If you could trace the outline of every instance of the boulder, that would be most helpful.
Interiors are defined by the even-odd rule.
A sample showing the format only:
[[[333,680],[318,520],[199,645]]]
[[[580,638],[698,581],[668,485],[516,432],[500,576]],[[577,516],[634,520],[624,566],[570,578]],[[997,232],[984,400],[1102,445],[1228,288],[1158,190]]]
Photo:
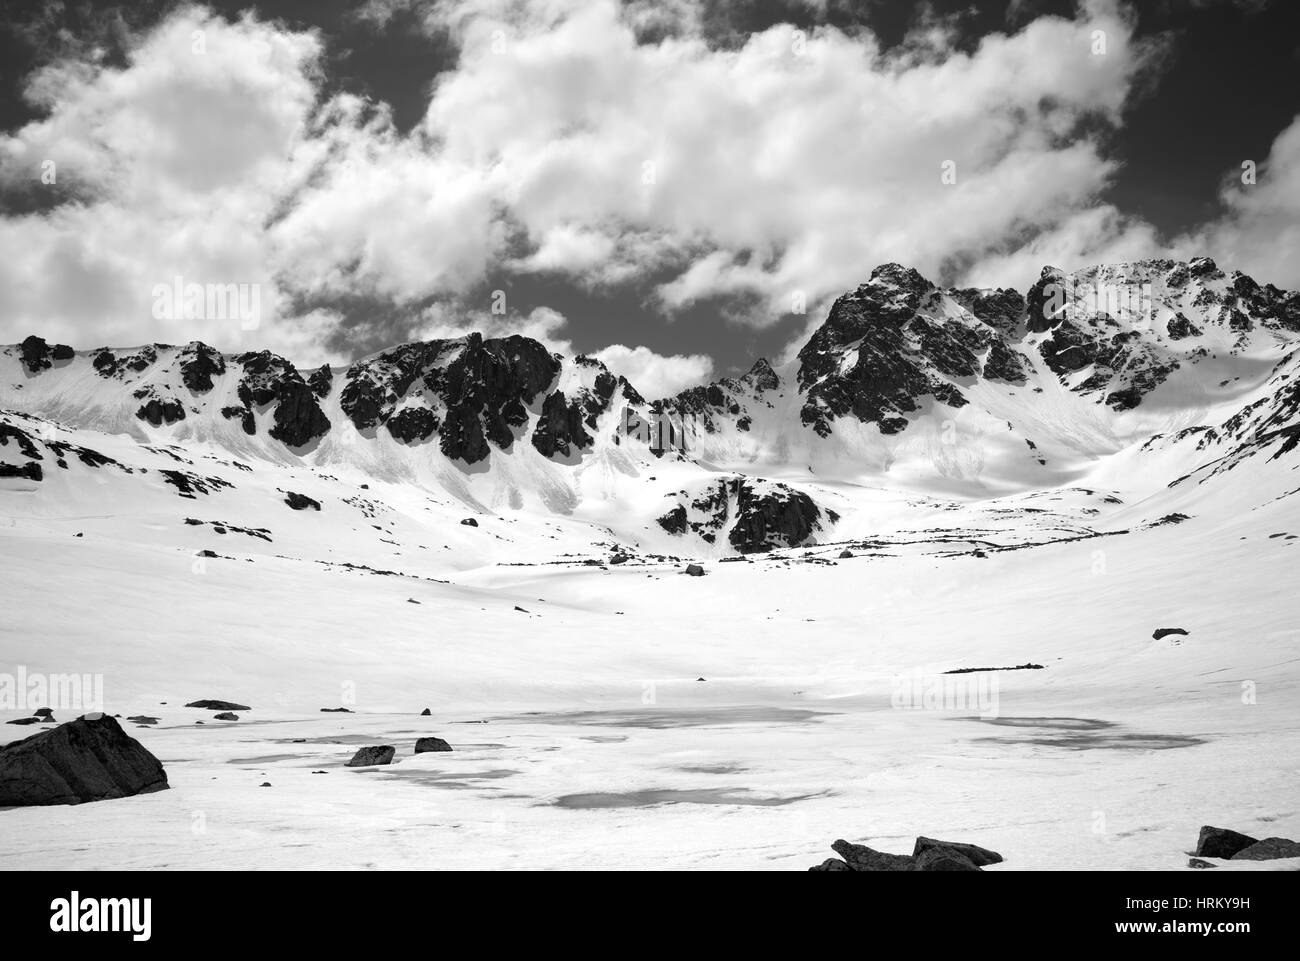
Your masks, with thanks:
[[[1258,839],[1231,830],[1206,825],[1201,828],[1194,854],[1199,857],[1210,857],[1226,859],[1231,858],[1240,851],[1256,843]]]
[[[967,858],[976,866],[984,866],[1003,862],[1003,857],[996,852],[972,844],[941,841],[922,836],[917,838],[914,847],[913,856],[919,858],[925,851],[941,849],[956,852]]]
[[[851,559],[855,556],[852,551],[848,549],[843,549],[838,556],[841,559]]]
[[[239,715],[229,712],[223,712],[214,715],[214,720],[233,721],[239,721]]]
[[[319,512],[321,508],[320,502],[306,495],[290,491],[286,491],[284,501],[292,510],[299,511],[309,509]]]
[[[1154,631],[1152,637],[1156,640],[1160,640],[1169,635],[1181,635],[1186,636],[1190,634],[1187,630],[1180,628],[1161,628]]]
[[[47,707],[45,708],[40,708],[34,711],[34,716],[44,718],[53,718],[53,710]]]
[[[688,565],[685,571],[686,574],[692,576],[704,576],[706,573],[703,567],[694,563]]]
[[[914,857],[913,871],[979,871],[980,869],[973,861],[959,850],[952,847],[930,847]]]
[[[338,707],[334,708],[324,708],[320,709],[320,712],[325,713],[354,713],[353,711],[345,707]]]
[[[1300,858],[1300,843],[1290,839],[1272,837],[1257,842],[1239,851],[1232,856],[1231,860],[1271,860],[1285,858]]]
[[[151,725],[156,724],[159,720],[159,718],[145,715],[128,716],[126,720],[143,725]]]
[[[821,871],[849,871],[853,870],[843,861],[835,858],[829,858],[823,862],[808,869],[810,871],[816,872]]]
[[[369,746],[360,748],[354,755],[352,759],[347,762],[346,766],[351,767],[386,765],[391,763],[395,754],[395,747],[383,745],[381,746]]]
[[[907,855],[895,855],[877,851],[865,845],[853,844],[842,839],[832,843],[832,849],[842,857],[852,871],[914,871],[914,859]]]
[[[0,807],[36,805],[73,804],[117,798],[166,789],[169,785],[162,764],[137,741],[124,732],[115,720],[101,713],[92,713],[0,748]]]
[[[201,700],[185,704],[186,707],[198,708],[216,711],[247,711],[252,709],[248,706],[239,704],[233,702],[218,700]]]
[[[431,716],[431,710],[427,707],[421,711],[421,716]]]
[[[43,720],[38,716],[32,716],[30,717],[22,717],[5,722],[8,724],[17,725],[29,725],[39,723]]]
[[[464,526],[475,527],[479,527],[478,523],[476,519],[471,517],[468,517],[461,520],[460,524]]]
[[[1212,869],[1216,867],[1216,865],[1198,858],[1189,858],[1188,867],[1194,869]]]
[[[415,747],[415,753],[438,752],[451,752],[453,748],[444,740],[437,737],[429,736],[431,737],[422,737],[417,740]]]

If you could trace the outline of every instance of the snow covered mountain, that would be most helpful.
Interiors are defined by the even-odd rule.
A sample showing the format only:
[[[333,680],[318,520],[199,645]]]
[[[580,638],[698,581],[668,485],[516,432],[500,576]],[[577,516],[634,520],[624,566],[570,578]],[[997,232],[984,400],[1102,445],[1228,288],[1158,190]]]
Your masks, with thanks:
[[[6,704],[6,675],[100,677],[105,704],[165,764],[172,790],[69,809],[13,809],[5,866],[123,867],[220,866],[585,866],[613,830],[638,866],[806,868],[833,837],[956,835],[1007,854],[1007,867],[1180,868],[1201,823],[1295,836],[1296,608],[1283,585],[1300,539],[1300,317],[1296,297],[1198,259],[1045,272],[1030,292],[941,290],[908,268],[886,264],[841,299],[795,357],[668,398],[648,399],[593,358],[559,356],[523,336],[404,344],[344,367],[302,371],[266,351],[227,355],[203,344],[78,350],[33,338],[0,350],[0,656],[0,719],[31,724],[33,704]],[[346,768],[358,743],[395,746],[391,768]],[[235,722],[180,706],[206,697],[251,705]],[[453,753],[413,754],[415,736],[445,736]]]
[[[761,359],[748,373],[651,402],[593,357],[564,358],[528,337],[467,338],[400,345],[339,369],[302,370],[266,351],[227,355],[203,343],[78,351],[34,337],[0,350],[0,410],[34,415],[78,433],[76,446],[98,451],[93,435],[122,435],[139,446],[222,452],[232,458],[318,472],[348,469],[358,477],[411,484],[477,512],[532,510],[599,521],[616,513],[620,536],[665,547],[662,531],[683,542],[682,552],[728,542],[742,552],[828,540],[844,511],[835,489],[845,483],[978,499],[1074,484],[1117,461],[1130,491],[1153,494],[1183,476],[1220,475],[1227,465],[1259,451],[1279,459],[1295,448],[1300,294],[1284,292],[1202,258],[1188,263],[1149,261],[1064,273],[1048,266],[1026,296],[1012,290],[939,289],[914,270],[887,263],[838,301],[792,362],[776,367]],[[7,416],[1,473],[36,485],[47,481],[49,462],[13,414]]]

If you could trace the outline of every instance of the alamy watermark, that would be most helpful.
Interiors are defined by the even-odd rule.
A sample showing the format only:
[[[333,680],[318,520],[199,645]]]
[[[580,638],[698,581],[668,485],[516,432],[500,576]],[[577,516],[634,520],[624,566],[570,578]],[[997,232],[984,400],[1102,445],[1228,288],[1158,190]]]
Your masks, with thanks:
[[[975,712],[984,720],[999,717],[999,687],[996,675],[982,672],[951,675],[938,675],[915,671],[909,674],[900,674],[893,677],[891,705],[895,710],[917,710]]]
[[[90,712],[103,711],[104,674],[48,674],[28,671],[24,665],[19,665],[15,673],[0,672],[0,710],[24,710],[33,711],[43,708],[66,712]]]
[[[152,289],[153,302],[151,315],[158,320],[198,320],[237,321],[242,330],[256,330],[261,324],[261,285],[257,283],[187,283],[182,276],[176,275],[171,284],[156,284]]]

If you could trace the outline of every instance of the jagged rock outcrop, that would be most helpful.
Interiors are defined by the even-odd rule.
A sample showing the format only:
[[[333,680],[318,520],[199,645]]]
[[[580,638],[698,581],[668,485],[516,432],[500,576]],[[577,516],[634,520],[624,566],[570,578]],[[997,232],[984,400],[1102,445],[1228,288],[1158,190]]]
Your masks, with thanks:
[[[728,543],[742,555],[807,544],[822,528],[839,520],[835,511],[824,510],[807,494],[780,483],[734,475],[709,482],[695,489],[695,493],[682,490],[668,496],[679,501],[656,520],[659,526],[672,535],[692,532],[711,545],[725,530]]]

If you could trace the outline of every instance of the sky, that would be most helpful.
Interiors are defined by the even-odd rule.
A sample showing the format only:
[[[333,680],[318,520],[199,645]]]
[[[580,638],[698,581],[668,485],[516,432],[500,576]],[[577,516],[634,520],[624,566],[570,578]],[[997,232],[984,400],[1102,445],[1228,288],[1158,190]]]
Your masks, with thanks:
[[[905,263],[941,285],[1028,287],[1047,263],[1067,270],[1117,260],[1208,255],[1263,282],[1300,289],[1300,13],[1294,0],[1120,0],[891,3],[883,0],[277,0],[207,3],[9,2],[0,36],[0,344],[36,334],[81,348],[201,339],[227,352],[270,348],[303,365],[340,364],[399,342],[479,332],[530,334],[567,353],[594,353],[652,397],[748,368],[759,356],[787,359],[824,319],[832,301],[886,262]],[[159,306],[176,283],[257,291],[257,316]]]

